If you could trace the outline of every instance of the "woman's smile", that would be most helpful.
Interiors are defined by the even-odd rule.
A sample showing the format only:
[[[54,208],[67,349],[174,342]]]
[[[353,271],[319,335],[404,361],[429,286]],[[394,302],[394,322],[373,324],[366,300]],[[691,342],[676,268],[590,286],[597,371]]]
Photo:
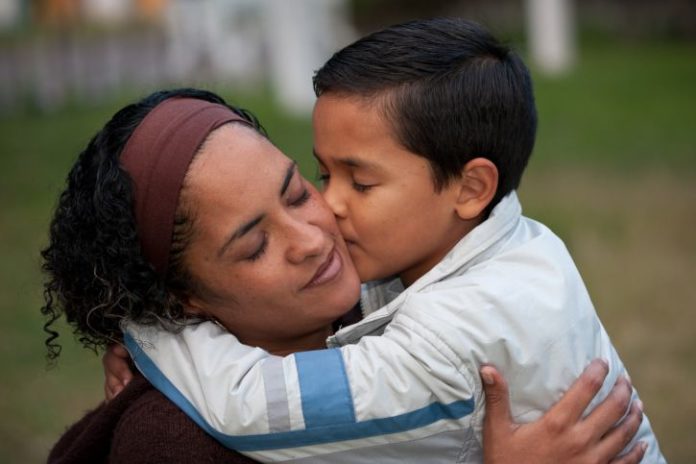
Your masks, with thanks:
[[[331,282],[340,275],[343,268],[343,261],[335,246],[334,246],[309,283],[303,287],[303,290],[312,288]]]

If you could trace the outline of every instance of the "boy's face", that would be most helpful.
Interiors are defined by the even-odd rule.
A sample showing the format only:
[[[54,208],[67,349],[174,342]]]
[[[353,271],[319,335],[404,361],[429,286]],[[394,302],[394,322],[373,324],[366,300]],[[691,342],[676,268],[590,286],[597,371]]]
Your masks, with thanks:
[[[458,185],[455,181],[436,194],[428,160],[412,153],[399,144],[393,135],[391,126],[383,117],[379,108],[355,97],[347,97],[324,94],[317,100],[313,115],[315,155],[319,164],[324,196],[335,215],[362,282],[398,275],[405,285],[409,285],[439,262],[457,242],[465,232],[454,208],[458,192]]]

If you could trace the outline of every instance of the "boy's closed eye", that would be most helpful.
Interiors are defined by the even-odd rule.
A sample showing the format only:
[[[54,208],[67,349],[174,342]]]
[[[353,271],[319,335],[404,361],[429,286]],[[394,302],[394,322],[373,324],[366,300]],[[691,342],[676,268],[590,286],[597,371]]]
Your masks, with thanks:
[[[354,180],[352,184],[353,189],[360,193],[365,193],[369,191],[370,189],[374,187],[374,185],[371,185],[360,183]]]
[[[368,191],[376,185],[375,183],[362,182],[352,178],[351,181],[351,185],[354,190],[360,193],[364,193]],[[329,182],[331,177],[328,173],[319,172],[317,175],[317,180],[321,185],[322,189],[325,189]]]
[[[320,184],[321,187],[325,186],[328,182],[331,176],[327,173],[319,172],[316,175],[316,179],[321,185]]]

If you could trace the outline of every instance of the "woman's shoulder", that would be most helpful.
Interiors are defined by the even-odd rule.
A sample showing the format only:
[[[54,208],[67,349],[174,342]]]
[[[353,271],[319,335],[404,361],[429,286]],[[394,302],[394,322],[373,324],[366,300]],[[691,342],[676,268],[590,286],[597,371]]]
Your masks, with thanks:
[[[255,462],[223,446],[206,433],[174,404],[155,388],[148,388],[130,404],[121,417],[114,431],[111,450],[110,463],[167,462],[171,463],[201,461],[210,462],[242,463],[246,464]]]

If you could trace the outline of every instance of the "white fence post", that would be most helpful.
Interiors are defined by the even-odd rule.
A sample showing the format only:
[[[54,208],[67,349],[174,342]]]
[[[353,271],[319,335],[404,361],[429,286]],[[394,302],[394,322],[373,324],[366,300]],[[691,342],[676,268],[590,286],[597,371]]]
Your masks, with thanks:
[[[561,74],[571,69],[576,60],[575,23],[574,18],[575,12],[573,7],[572,0],[527,0],[526,4],[527,10],[529,44],[532,61],[541,71],[550,74]]]
[[[341,46],[345,44],[355,36],[348,22],[346,0],[268,0],[266,4],[267,8],[267,19],[266,30],[269,38],[268,43],[270,74],[271,83],[280,103],[290,112],[298,114],[305,114],[311,111],[315,98],[311,80],[314,72]]]

